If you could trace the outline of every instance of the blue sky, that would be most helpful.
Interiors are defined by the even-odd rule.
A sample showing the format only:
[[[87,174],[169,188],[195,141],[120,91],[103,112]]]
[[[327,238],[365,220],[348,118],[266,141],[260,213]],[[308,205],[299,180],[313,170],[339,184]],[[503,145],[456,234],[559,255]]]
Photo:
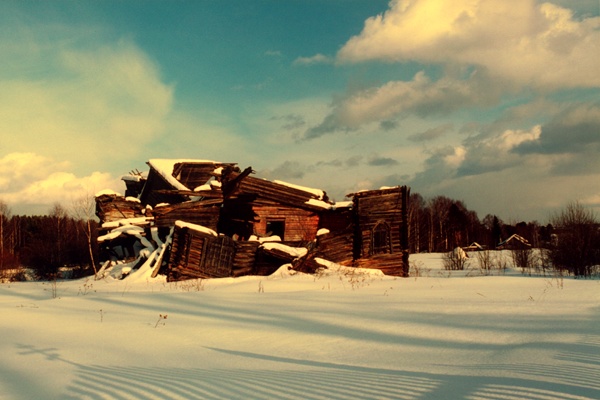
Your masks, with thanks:
[[[442,195],[462,200],[482,218],[490,212],[507,221],[534,220],[545,222],[552,213],[574,199],[600,212],[600,5],[597,0],[538,2],[532,0],[382,1],[343,0],[229,1],[102,1],[2,1],[0,7],[0,196],[15,213],[46,213],[56,201],[68,207],[76,197],[108,188],[124,191],[119,177],[134,169],[147,170],[146,161],[152,158],[211,159],[253,167],[259,176],[323,189],[338,201],[352,191],[404,184],[427,198]]]

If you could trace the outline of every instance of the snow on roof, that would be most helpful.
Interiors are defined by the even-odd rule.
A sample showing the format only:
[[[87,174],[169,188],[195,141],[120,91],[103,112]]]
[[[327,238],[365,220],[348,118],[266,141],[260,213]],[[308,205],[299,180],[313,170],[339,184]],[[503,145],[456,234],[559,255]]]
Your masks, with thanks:
[[[115,228],[120,226],[141,225],[148,225],[153,218],[151,217],[136,217],[134,218],[128,218],[112,221],[106,222],[102,224],[102,228]]]
[[[270,250],[276,249],[289,255],[296,258],[305,256],[309,250],[307,248],[303,247],[298,248],[289,246],[276,242],[266,242],[260,246],[265,249]]]
[[[194,192],[210,191],[212,190],[212,186],[209,184],[206,184],[199,186],[193,189]]]
[[[121,180],[125,181],[138,182],[147,178],[147,172],[143,172],[139,174],[133,174],[123,175],[121,178]]]
[[[331,209],[335,206],[322,200],[314,199],[311,198],[303,204],[307,204],[307,205],[319,207],[325,209]]]
[[[483,246],[476,242],[472,242],[468,247],[469,248],[475,248],[483,250],[484,248]]]
[[[352,193],[347,194],[346,197],[352,197],[359,194],[372,192],[392,190],[397,190],[402,187],[398,185],[399,186],[382,186],[378,189],[361,189],[356,191]]]
[[[521,236],[517,234],[513,234],[507,239],[501,242],[498,246],[501,246],[513,240],[514,239],[519,241],[528,246],[531,246],[529,242],[524,238]]]
[[[121,235],[122,232],[114,231],[112,231],[104,235],[98,237],[97,240],[98,243],[101,243],[105,241],[109,241],[114,239]]]
[[[319,236],[324,235],[330,233],[330,230],[325,228],[322,228],[318,230],[316,235]]]
[[[182,221],[178,219],[175,223],[176,226],[180,228],[187,228],[195,231],[204,233],[215,236],[218,236],[217,232],[207,227]]]
[[[127,224],[122,226],[117,227],[110,232],[104,235],[98,237],[97,241],[100,243],[112,240],[122,235],[122,234],[129,235],[136,237],[141,242],[144,247],[149,248],[154,248],[151,242],[143,236],[144,229],[140,227],[135,225],[131,225]]]
[[[183,190],[187,191],[192,189],[187,187],[177,180],[173,175],[174,168],[176,164],[181,163],[194,163],[217,164],[221,164],[220,162],[211,160],[185,159],[151,159],[148,161],[148,165],[155,170],[170,184],[175,188],[179,190]]]
[[[140,233],[144,232],[144,228],[141,227],[136,225],[124,225],[115,228],[110,232],[123,232],[129,234]]]
[[[248,240],[249,241],[257,241],[261,243],[270,242],[281,242],[281,240],[280,236],[276,235],[274,235],[266,237],[259,237],[255,235],[251,235]]]
[[[104,195],[112,195],[121,196],[121,194],[113,190],[109,189],[105,189],[96,193],[95,196],[96,198],[101,196]]]
[[[193,189],[194,192],[213,191],[222,187],[222,186],[221,182],[214,180],[214,178],[210,178],[206,183],[197,187]]]
[[[337,202],[335,203],[333,208],[335,209],[340,208],[350,208],[353,206],[353,202],[351,201],[340,201],[342,202]]]
[[[186,161],[185,160],[169,159],[152,159],[148,161],[149,166],[157,171],[170,185],[179,190],[191,190],[172,176],[175,164]]]
[[[305,187],[278,180],[274,180],[273,183],[275,183],[292,188],[293,188],[307,192],[312,194],[318,198],[319,200],[323,200],[325,193],[323,190]]]

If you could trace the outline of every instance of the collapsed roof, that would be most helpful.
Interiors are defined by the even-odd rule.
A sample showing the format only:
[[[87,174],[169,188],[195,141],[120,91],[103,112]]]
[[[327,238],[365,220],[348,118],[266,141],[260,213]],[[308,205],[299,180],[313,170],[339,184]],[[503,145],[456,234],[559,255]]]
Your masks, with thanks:
[[[138,174],[133,178],[124,178],[129,193],[128,197],[104,193],[97,197],[97,214],[103,224],[105,247],[109,235],[110,223],[125,218],[147,218],[151,220],[155,235],[160,243],[168,242],[166,248],[161,248],[162,265],[154,265],[155,270],[164,269],[169,278],[175,280],[199,277],[236,276],[244,274],[268,274],[285,262],[290,262],[299,269],[309,272],[323,266],[314,260],[328,259],[342,264],[379,269],[391,275],[406,275],[408,271],[408,237],[406,212],[409,190],[405,185],[358,192],[348,195],[353,201],[340,203],[331,202],[324,190],[305,187],[281,181],[272,181],[252,176],[254,172],[251,167],[241,170],[236,163],[225,163],[209,160],[171,159],[152,159],[147,162],[150,169],[147,175]],[[268,236],[276,237],[281,243],[266,245],[250,243]],[[201,229],[207,229],[217,235],[208,235]],[[159,238],[156,232],[163,232]]]

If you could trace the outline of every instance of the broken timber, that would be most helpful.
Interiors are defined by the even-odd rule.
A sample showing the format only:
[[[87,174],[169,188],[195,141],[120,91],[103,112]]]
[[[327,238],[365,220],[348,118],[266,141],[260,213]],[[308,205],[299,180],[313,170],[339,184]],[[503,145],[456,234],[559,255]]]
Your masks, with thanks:
[[[331,202],[324,191],[306,188],[278,181],[271,181],[251,176],[254,172],[250,166],[241,172],[235,163],[187,160],[149,160],[150,171],[146,177],[128,178],[127,186],[130,193],[139,192],[135,199],[107,195],[97,197],[97,214],[102,222],[145,216],[156,231],[152,234],[161,249],[156,254],[157,260],[153,266],[152,275],[163,272],[170,281],[175,280],[271,274],[283,264],[290,264],[290,268],[309,273],[324,267],[318,260],[326,260],[347,266],[379,269],[389,275],[408,276],[408,226],[407,211],[410,188],[402,186],[357,192],[347,195],[352,200],[343,204]],[[172,238],[169,245],[159,244],[172,231]],[[260,238],[269,236],[278,239],[277,243],[265,242]]]

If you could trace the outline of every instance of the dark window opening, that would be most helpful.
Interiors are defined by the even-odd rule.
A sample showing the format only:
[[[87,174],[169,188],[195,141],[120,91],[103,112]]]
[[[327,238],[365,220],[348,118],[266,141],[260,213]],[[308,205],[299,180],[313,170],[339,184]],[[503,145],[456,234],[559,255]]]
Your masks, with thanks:
[[[388,224],[384,222],[379,222],[374,228],[372,232],[372,254],[384,254],[392,252],[391,247],[390,228]]]
[[[283,220],[268,220],[266,226],[267,236],[279,236],[283,241],[284,239],[285,227],[285,221]]]

